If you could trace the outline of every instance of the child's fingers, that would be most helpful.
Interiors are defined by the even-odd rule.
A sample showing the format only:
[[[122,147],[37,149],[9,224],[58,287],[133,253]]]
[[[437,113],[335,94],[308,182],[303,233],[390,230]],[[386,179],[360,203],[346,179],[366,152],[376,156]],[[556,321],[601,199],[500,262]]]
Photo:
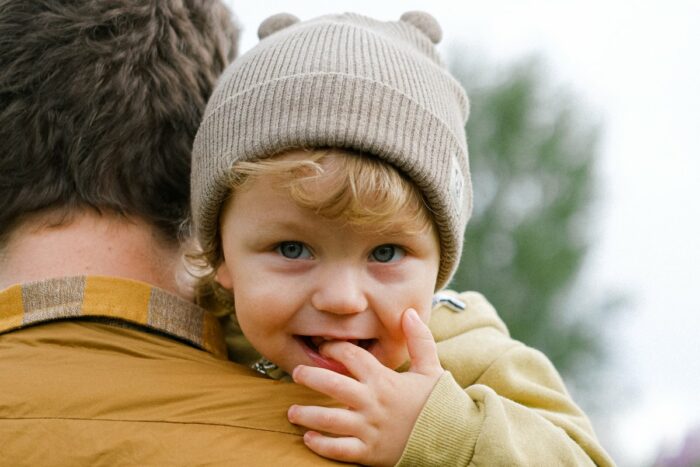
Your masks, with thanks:
[[[408,350],[411,362],[411,371],[422,374],[431,375],[438,372],[441,374],[443,370],[441,366],[437,352],[437,347],[430,331],[426,324],[421,321],[417,313],[414,309],[409,308],[404,313],[402,317],[402,327],[406,338]]]
[[[292,375],[294,382],[329,396],[342,404],[355,408],[362,406],[365,402],[366,398],[366,388],[363,384],[352,378],[326,369],[303,365],[299,365],[293,370]]]
[[[303,426],[312,430],[323,432],[339,436],[348,436],[357,435],[361,433],[363,429],[363,419],[361,415],[356,412],[345,409],[314,406],[306,406],[292,405],[288,411],[288,418],[291,423]]]
[[[357,438],[351,437],[341,437],[337,438],[324,436],[317,432],[309,431],[304,434],[304,443],[314,452],[324,457],[346,462],[360,462],[366,451],[366,447],[364,443]]]
[[[364,382],[368,380],[378,372],[386,369],[371,353],[361,347],[344,341],[331,341],[321,345],[320,350],[323,355],[331,358],[343,364],[351,374],[359,381]]]

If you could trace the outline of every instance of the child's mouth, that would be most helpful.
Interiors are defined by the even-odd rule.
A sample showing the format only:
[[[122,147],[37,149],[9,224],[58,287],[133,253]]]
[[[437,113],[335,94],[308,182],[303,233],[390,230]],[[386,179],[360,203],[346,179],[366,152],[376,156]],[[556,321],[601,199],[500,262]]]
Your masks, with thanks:
[[[327,338],[319,336],[298,336],[304,343],[307,346],[315,352],[319,353],[319,349],[322,344],[328,342],[334,342],[344,341],[360,347],[369,351],[370,349],[376,341],[376,339],[339,339]]]
[[[297,335],[296,338],[303,346],[307,355],[316,367],[324,368],[345,375],[351,376],[348,370],[342,363],[322,355],[319,348],[324,342],[337,342],[344,341],[360,347],[370,352],[371,349],[377,341],[377,339],[339,339],[327,338],[319,336],[309,336]]]

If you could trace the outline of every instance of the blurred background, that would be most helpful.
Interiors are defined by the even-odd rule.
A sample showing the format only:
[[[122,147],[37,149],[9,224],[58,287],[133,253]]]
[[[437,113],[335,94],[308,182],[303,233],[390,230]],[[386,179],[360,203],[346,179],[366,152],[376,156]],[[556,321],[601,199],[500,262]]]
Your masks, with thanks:
[[[384,20],[397,20],[404,11],[423,10],[433,14],[443,27],[442,56],[467,90],[472,106],[467,129],[476,209],[467,229],[462,265],[450,288],[481,291],[495,305],[514,337],[546,353],[561,372],[575,398],[590,415],[600,439],[620,466],[700,466],[700,144],[700,2],[671,0],[662,2],[493,0],[488,2],[407,0],[273,1],[227,1],[242,27],[241,54],[257,43],[257,27],[266,17],[279,12],[291,12],[303,20],[328,13],[353,11]]]

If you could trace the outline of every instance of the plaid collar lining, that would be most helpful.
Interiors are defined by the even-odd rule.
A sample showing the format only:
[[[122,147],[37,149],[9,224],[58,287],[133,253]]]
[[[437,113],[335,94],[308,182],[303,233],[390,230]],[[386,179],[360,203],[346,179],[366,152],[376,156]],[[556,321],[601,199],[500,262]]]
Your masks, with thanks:
[[[75,277],[58,278],[12,286],[0,292],[0,333],[11,331],[35,324],[62,319],[86,317],[114,319],[143,326],[181,339],[222,358],[226,358],[226,350],[220,325],[214,315],[197,306],[163,290],[141,282],[120,278],[96,276],[79,276]]]

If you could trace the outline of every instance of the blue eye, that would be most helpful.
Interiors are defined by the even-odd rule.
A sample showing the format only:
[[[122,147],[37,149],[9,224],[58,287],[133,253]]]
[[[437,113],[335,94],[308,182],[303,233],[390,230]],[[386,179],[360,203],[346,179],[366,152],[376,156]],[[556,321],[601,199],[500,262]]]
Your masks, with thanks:
[[[374,249],[371,254],[372,259],[377,262],[386,263],[399,260],[405,256],[405,250],[398,246],[390,244],[381,245]]]
[[[293,259],[306,259],[311,257],[311,253],[308,249],[303,243],[294,241],[289,241],[280,243],[276,248],[277,252],[286,258]]]

